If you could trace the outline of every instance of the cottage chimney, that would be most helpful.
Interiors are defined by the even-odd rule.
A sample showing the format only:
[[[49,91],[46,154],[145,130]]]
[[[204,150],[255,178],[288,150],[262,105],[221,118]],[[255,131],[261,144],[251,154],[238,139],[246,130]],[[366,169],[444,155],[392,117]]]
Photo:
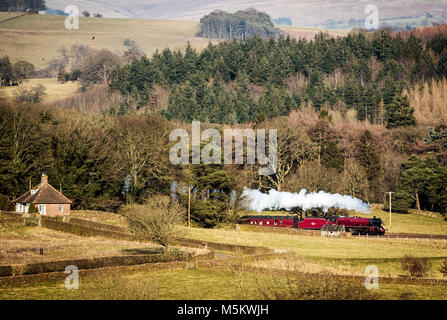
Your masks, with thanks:
[[[47,185],[48,181],[48,176],[46,174],[42,174],[41,179],[41,184],[46,183]]]

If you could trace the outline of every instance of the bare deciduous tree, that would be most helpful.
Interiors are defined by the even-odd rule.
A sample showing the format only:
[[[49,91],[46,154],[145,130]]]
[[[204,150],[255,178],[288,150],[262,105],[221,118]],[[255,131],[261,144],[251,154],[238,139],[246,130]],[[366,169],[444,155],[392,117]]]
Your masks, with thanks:
[[[174,239],[179,236],[179,231],[176,227],[184,218],[185,210],[176,203],[171,203],[168,196],[155,195],[143,205],[134,204],[126,206],[122,209],[122,212],[126,218],[131,231],[138,239],[152,241],[163,246],[167,252]]]
[[[339,185],[338,181],[339,175],[336,169],[330,169],[326,168],[318,163],[318,161],[314,161],[306,164],[299,170],[294,174],[289,177],[285,185],[286,190],[292,192],[298,192],[303,189],[305,189],[310,192],[317,192],[321,191],[330,192],[339,192]]]
[[[277,165],[274,169],[275,173],[266,179],[268,183],[274,186],[277,191],[282,191],[285,179],[288,175],[294,172],[297,168],[302,167],[305,162],[314,159],[316,156],[316,150],[315,146],[307,135],[303,130],[288,128],[284,128],[283,124],[276,122],[276,128],[278,128],[277,151]],[[260,187],[269,187],[264,184],[261,179]]]
[[[364,168],[359,165],[356,161],[352,160],[347,160],[346,168],[344,174],[344,186],[345,192],[349,195],[353,197],[358,197],[362,198],[366,193],[368,186],[367,178],[365,172]]]

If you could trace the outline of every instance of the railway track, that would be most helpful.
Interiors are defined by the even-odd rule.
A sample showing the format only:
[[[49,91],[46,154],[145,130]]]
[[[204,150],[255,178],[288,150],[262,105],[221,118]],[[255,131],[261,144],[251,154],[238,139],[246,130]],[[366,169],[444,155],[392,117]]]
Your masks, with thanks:
[[[424,239],[443,240],[447,240],[447,235],[440,235],[420,234],[415,234],[395,233],[390,233],[382,236],[377,236],[373,235],[369,236],[368,237],[369,238],[374,238],[378,237],[382,239],[382,238],[397,239]],[[367,238],[367,237],[366,235],[360,235],[362,236],[354,235],[352,236],[354,237]]]

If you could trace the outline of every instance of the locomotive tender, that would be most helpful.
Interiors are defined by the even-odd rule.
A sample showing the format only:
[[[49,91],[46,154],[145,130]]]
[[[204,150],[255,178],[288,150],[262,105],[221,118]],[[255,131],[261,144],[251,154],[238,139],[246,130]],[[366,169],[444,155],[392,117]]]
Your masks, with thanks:
[[[381,219],[374,216],[373,218],[349,217],[343,217],[313,218],[306,218],[302,220],[299,220],[298,216],[280,216],[254,215],[252,216],[245,216],[241,218],[242,223],[263,226],[285,228],[290,228],[310,230],[320,230],[325,225],[343,225],[346,231],[353,234],[384,235],[387,230],[384,227]]]

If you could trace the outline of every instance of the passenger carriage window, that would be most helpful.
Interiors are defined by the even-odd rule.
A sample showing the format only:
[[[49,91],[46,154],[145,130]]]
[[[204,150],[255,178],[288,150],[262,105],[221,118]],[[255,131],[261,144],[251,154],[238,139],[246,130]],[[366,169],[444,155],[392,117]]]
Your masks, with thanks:
[[[277,225],[278,224],[278,220],[275,220],[274,223],[274,225]]]

